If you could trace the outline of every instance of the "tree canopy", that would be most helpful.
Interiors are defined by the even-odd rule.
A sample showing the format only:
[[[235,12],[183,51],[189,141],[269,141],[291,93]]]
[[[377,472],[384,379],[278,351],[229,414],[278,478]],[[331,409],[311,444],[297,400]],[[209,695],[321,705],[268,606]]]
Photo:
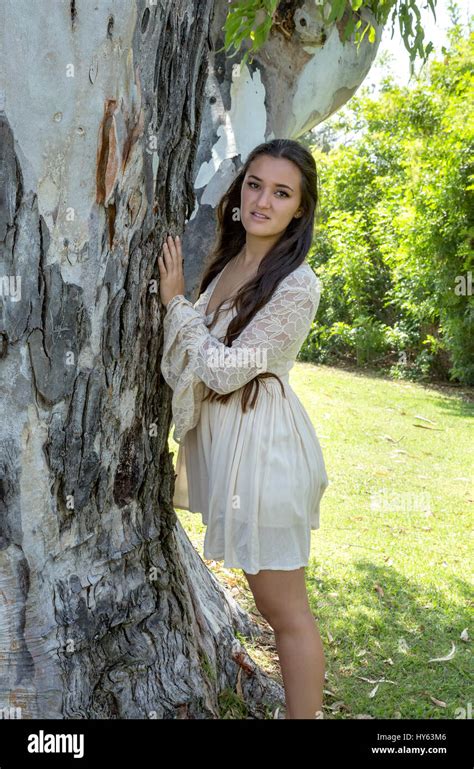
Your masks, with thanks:
[[[472,203],[474,134],[473,87],[473,33],[463,36],[458,25],[451,32],[450,48],[442,60],[433,62],[415,87],[398,87],[387,77],[376,99],[363,90],[324,125],[326,147],[315,142],[314,134],[309,135],[320,173],[322,196],[320,213],[311,260],[325,285],[318,320],[302,352],[302,358],[323,361],[346,359],[389,367],[393,376],[426,379],[436,378],[456,380],[464,384],[474,384],[474,301],[472,283],[473,231]]]
[[[376,39],[376,28],[370,21],[363,19],[362,12],[366,9],[370,11],[377,25],[384,26],[390,18],[392,26],[392,37],[397,20],[402,40],[410,56],[410,66],[412,72],[414,60],[418,57],[425,63],[433,47],[432,43],[424,44],[424,33],[420,8],[422,4],[420,0],[322,0],[315,5],[320,5],[322,18],[325,24],[340,23],[343,41],[348,41],[354,34],[354,43],[359,47],[367,33],[369,42],[373,44]],[[277,0],[231,0],[224,27],[225,35],[224,50],[237,52],[245,41],[249,46],[242,59],[242,65],[260,49],[268,38],[272,26],[291,26],[291,7],[294,3]],[[437,0],[426,0],[423,8],[429,7],[435,18]]]

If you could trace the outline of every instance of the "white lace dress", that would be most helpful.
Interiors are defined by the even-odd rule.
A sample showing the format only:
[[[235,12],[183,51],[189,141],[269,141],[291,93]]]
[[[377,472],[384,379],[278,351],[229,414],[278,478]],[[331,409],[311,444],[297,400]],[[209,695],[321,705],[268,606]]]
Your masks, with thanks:
[[[252,575],[263,569],[292,570],[308,564],[312,529],[320,528],[320,500],[329,482],[319,441],[309,416],[289,383],[289,372],[313,322],[319,303],[321,288],[319,280],[307,262],[303,263],[282,280],[265,306],[260,309],[230,348],[222,344],[227,327],[236,312],[230,299],[226,301],[212,330],[208,329],[214,313],[204,314],[222,272],[217,274],[194,305],[182,295],[177,295],[168,303],[164,321],[164,347],[161,370],[172,390],[173,436],[179,445],[173,503],[176,507],[201,514],[205,525],[204,558],[223,561],[226,567],[241,568]],[[277,380],[271,377],[260,380],[260,390],[255,406],[244,413],[241,407],[241,388],[263,370],[276,373],[283,382],[286,399]],[[202,401],[209,388],[220,393],[234,393],[226,403]]]

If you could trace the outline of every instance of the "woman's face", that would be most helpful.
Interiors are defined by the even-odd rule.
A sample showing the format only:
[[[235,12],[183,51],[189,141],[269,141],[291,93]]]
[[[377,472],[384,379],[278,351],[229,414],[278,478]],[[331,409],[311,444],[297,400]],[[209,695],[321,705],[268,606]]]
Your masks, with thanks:
[[[250,164],[243,182],[241,192],[241,221],[247,233],[257,236],[267,237],[282,234],[295,215],[300,216],[303,211],[300,207],[301,199],[301,174],[299,168],[292,162],[285,158],[277,158],[267,155],[259,155]],[[255,216],[253,212],[259,212],[267,218],[261,218]]]

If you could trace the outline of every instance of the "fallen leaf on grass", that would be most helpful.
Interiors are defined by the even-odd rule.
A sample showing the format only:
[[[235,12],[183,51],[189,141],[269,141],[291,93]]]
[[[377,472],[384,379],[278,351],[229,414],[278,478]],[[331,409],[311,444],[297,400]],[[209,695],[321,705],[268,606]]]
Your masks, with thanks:
[[[355,676],[358,678],[362,680],[364,680],[370,683],[376,683],[376,686],[369,692],[368,696],[369,698],[373,698],[376,694],[379,687],[380,683],[384,682],[393,684],[397,683],[395,682],[384,678],[376,680],[373,680],[359,676]]]
[[[395,444],[400,442],[405,436],[403,435],[401,438],[397,439],[392,438],[390,435],[386,434],[381,434],[380,437],[390,442],[395,443]]]
[[[466,628],[461,632],[460,639],[466,642],[469,640],[468,633],[468,629]]]
[[[446,656],[438,658],[432,658],[428,660],[429,662],[436,661],[447,661],[451,660],[454,656],[456,651],[456,647],[453,641],[452,643],[452,648],[451,650]]]
[[[327,708],[332,711],[339,711],[344,710],[348,712],[350,712],[350,708],[342,701],[338,701],[338,702],[331,704],[333,705],[328,705]]]
[[[428,422],[432,424],[437,424],[431,420],[420,415],[415,415],[415,417],[414,418],[422,420]]]
[[[431,696],[430,697],[431,701],[436,705],[440,707],[446,708],[446,703]]]

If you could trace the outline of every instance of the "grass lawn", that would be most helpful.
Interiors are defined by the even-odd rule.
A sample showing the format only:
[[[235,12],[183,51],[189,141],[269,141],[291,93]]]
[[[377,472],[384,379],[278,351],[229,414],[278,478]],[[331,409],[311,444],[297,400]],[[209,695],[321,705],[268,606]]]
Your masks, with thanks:
[[[290,382],[311,417],[322,447],[330,483],[321,502],[321,528],[312,532],[312,556],[305,573],[311,606],[321,632],[326,655],[325,718],[355,718],[360,717],[418,719],[459,719],[460,709],[473,710],[474,694],[470,648],[472,605],[472,532],[474,451],[473,428],[474,404],[472,392],[387,380],[379,376],[297,362],[290,374]],[[240,569],[224,569],[221,562],[205,563],[266,629],[268,626],[256,609],[244,575]],[[270,632],[259,645],[244,642],[252,658],[281,682],[278,660]],[[201,556],[205,530],[200,515],[177,509],[178,516]],[[177,447],[170,435],[170,449],[176,456]],[[447,656],[449,661],[429,661]]]

